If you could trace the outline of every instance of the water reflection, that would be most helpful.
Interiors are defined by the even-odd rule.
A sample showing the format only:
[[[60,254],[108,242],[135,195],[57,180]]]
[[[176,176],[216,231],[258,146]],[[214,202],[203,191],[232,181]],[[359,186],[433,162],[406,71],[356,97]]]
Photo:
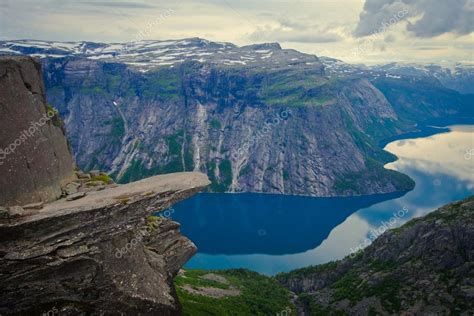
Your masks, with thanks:
[[[417,182],[414,190],[405,195],[380,196],[349,198],[320,199],[284,196],[244,194],[240,195],[212,194],[201,195],[177,205],[174,219],[182,223],[182,231],[198,245],[199,252],[186,266],[190,268],[218,269],[243,267],[267,274],[272,274],[313,264],[317,264],[341,258],[349,254],[351,249],[364,242],[372,230],[380,228],[383,221],[388,221],[398,209],[407,208],[409,212],[397,221],[396,227],[412,218],[421,216],[444,204],[467,197],[474,192],[474,157],[468,157],[465,153],[474,148],[474,135],[473,126],[452,126],[450,132],[422,138],[395,141],[387,145],[386,149],[398,156],[399,160],[385,166],[407,174]]]

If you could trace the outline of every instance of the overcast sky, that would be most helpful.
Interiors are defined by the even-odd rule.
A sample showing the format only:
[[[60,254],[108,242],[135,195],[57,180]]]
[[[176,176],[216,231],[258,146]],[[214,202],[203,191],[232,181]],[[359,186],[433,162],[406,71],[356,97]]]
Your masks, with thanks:
[[[292,48],[309,53],[338,58],[348,62],[362,62],[367,63],[397,61],[440,62],[458,62],[473,63],[474,37],[474,0],[287,0],[281,1],[259,0],[213,0],[191,1],[186,0],[162,1],[128,0],[124,1],[92,0],[0,0],[0,39],[36,39],[66,41],[77,41],[124,42],[143,39],[177,39],[189,37],[199,37],[215,41],[231,42],[239,45],[264,42],[279,42],[285,48]]]

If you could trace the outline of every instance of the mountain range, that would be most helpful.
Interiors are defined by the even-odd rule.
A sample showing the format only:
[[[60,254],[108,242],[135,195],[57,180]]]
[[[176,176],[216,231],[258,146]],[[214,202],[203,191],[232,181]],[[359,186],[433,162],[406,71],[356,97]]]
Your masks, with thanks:
[[[290,49],[282,49],[278,43],[258,44],[240,47],[229,43],[211,42],[197,37],[183,40],[145,41],[130,43],[55,42],[26,40],[0,42],[0,54],[26,54],[41,58],[49,103],[60,111],[78,166],[85,170],[99,169],[108,171],[118,182],[125,183],[152,175],[180,171],[199,171],[207,173],[212,182],[210,190],[214,192],[258,192],[318,196],[343,196],[394,192],[410,190],[415,184],[409,177],[392,170],[385,170],[382,165],[397,158],[380,147],[384,140],[418,129],[427,124],[446,119],[459,120],[472,117],[472,87],[473,69],[462,65],[449,69],[436,66],[421,66],[392,64],[381,66],[350,65],[335,59],[306,54]]]

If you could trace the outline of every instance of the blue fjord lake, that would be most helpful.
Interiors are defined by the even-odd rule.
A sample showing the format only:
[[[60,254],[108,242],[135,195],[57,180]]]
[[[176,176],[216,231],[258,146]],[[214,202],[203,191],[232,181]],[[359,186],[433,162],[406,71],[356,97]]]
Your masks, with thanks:
[[[182,224],[181,231],[197,245],[198,253],[186,264],[185,268],[212,269],[245,268],[269,275],[298,268],[340,259],[350,254],[352,249],[365,245],[386,228],[395,228],[415,217],[420,217],[447,203],[467,197],[474,193],[474,125],[457,125],[445,129],[442,133],[420,138],[412,138],[393,141],[385,146],[386,150],[398,156],[398,160],[384,166],[408,174],[416,183],[415,189],[409,192],[344,198],[318,198],[265,194],[215,194],[203,193],[175,205],[171,217]]]

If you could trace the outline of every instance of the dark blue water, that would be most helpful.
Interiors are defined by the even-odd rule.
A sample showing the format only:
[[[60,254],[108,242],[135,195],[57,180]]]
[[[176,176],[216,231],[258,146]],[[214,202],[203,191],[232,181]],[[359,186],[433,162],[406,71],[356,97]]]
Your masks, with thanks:
[[[358,210],[383,201],[399,197],[404,193],[344,198],[316,198],[267,194],[212,194],[208,193],[199,195],[176,206],[174,219],[182,224],[182,232],[197,244],[201,253],[234,255],[239,254],[264,254],[279,255],[299,253],[318,246],[329,234],[332,228],[340,224],[351,214]]]
[[[424,215],[438,207],[452,201],[461,199],[473,194],[474,180],[474,154],[474,137],[473,128],[468,126],[454,126],[447,132],[422,138],[399,140],[388,144],[385,148],[399,157],[399,160],[386,166],[407,174],[415,180],[416,186],[412,192],[345,198],[316,198],[262,194],[201,194],[175,205],[172,218],[182,224],[181,231],[198,245],[198,253],[185,267],[205,269],[246,268],[267,274],[271,274],[342,258],[360,245],[366,244],[370,237],[386,228],[396,228],[411,218]],[[400,213],[403,208],[406,212]]]

